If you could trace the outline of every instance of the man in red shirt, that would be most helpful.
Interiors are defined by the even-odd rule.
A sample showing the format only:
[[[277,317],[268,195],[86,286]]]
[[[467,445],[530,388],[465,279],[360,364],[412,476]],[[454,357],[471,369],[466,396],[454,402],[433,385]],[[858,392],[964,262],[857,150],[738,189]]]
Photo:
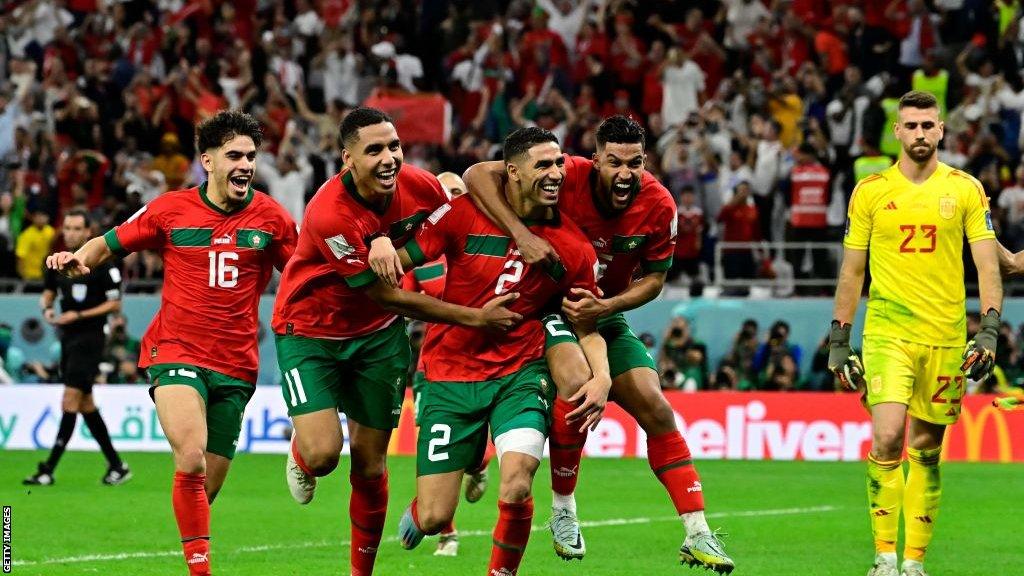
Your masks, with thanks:
[[[814,147],[806,142],[800,145],[794,155],[795,164],[791,171],[789,179],[789,194],[786,198],[790,213],[786,236],[787,242],[827,242],[831,240],[827,221],[827,212],[831,197],[831,179],[829,170],[818,159]],[[829,251],[818,248],[811,250],[812,264],[812,274],[804,274],[802,265],[806,250],[798,248],[786,250],[786,257],[792,266],[796,277],[832,277],[829,267]]]
[[[694,188],[690,185],[685,185],[680,192],[679,203],[677,211],[677,238],[671,267],[666,278],[668,282],[673,282],[683,274],[687,276],[690,283],[692,297],[701,295],[702,287],[698,280],[700,264],[700,258],[704,228],[704,212],[702,208],[696,205],[696,196]]]
[[[760,228],[760,220],[758,208],[751,198],[751,187],[749,182],[743,180],[737,184],[732,197],[722,208],[717,219],[723,226],[721,242],[754,242],[761,239]],[[752,248],[722,248],[722,258],[724,280],[755,278],[758,270]]]
[[[398,528],[403,548],[415,548],[426,534],[437,533],[453,516],[463,472],[478,461],[490,426],[500,468],[499,510],[488,574],[516,574],[530,535],[533,514],[532,481],[540,462],[551,417],[549,410],[554,391],[544,359],[545,340],[576,340],[556,314],[541,319],[551,302],[579,291],[596,292],[597,257],[580,230],[558,208],[560,190],[565,180],[564,158],[554,135],[540,127],[515,130],[504,142],[504,162],[508,176],[502,195],[529,228],[559,248],[562,260],[528,265],[512,239],[468,198],[458,198],[434,212],[417,236],[400,251],[404,263],[421,264],[445,255],[450,265],[445,288],[445,299],[471,307],[516,289],[523,296],[509,306],[527,319],[506,335],[489,335],[457,326],[437,326],[426,339],[423,350],[426,384],[419,402],[420,433],[417,450],[417,495],[403,516]],[[611,385],[605,340],[598,334],[595,321],[585,320],[575,324],[581,348],[594,373],[573,399],[584,400],[571,416],[586,419],[601,414]]]
[[[61,252],[47,257],[47,267],[77,278],[115,256],[143,250],[158,250],[163,256],[165,273],[161,307],[142,339],[140,367],[147,368],[160,423],[173,451],[175,466],[172,500],[189,572],[192,576],[209,575],[210,504],[222,486],[235,451],[244,409],[254,392],[258,363],[258,303],[274,268],[283,269],[296,246],[296,227],[287,211],[272,198],[251,188],[257,149],[263,139],[258,121],[242,112],[221,112],[197,127],[197,149],[209,179],[199,187],[165,193],[100,238],[93,238],[75,253]]]
[[[596,133],[597,151],[592,159],[566,155],[566,176],[559,202],[560,209],[576,222],[598,253],[600,291],[577,291],[563,302],[563,313],[573,324],[595,321],[609,346],[609,360],[613,379],[612,398],[632,415],[647,434],[649,464],[671,497],[688,533],[680,549],[680,561],[729,573],[734,565],[705,522],[702,488],[687,445],[677,427],[673,411],[660,390],[658,371],[644,344],[630,330],[622,312],[636,308],[657,297],[663,289],[666,271],[671,267],[676,231],[676,206],[668,190],[645,170],[644,129],[635,121],[620,115],[603,120]],[[579,530],[574,494],[587,428],[596,427],[601,414],[591,414],[582,425],[569,415],[576,413],[577,391],[589,375],[586,359],[574,341],[550,344],[545,356],[559,391],[553,409],[551,456],[553,499],[552,531],[556,553],[566,559],[584,557],[585,545]],[[464,175],[471,195],[513,238],[529,263],[558,258],[548,243],[529,230],[498,192],[504,176],[492,162],[475,165]]]
[[[345,412],[351,448],[351,573],[356,576],[371,575],[385,519],[388,498],[387,449],[393,429],[398,423],[411,354],[404,323],[397,314],[432,322],[449,322],[478,327],[507,328],[519,318],[502,306],[518,295],[504,294],[479,308],[456,306],[419,293],[397,289],[397,282],[380,282],[370,265],[372,241],[403,245],[432,211],[448,201],[435,175],[404,163],[401,142],[389,115],[372,108],[357,108],[346,116],[339,129],[344,169],[325,183],[307,205],[295,253],[282,274],[273,320],[283,393],[295,429],[285,474],[293,497],[304,505],[313,498],[317,477],[327,475],[337,467],[344,440],[337,412]]]

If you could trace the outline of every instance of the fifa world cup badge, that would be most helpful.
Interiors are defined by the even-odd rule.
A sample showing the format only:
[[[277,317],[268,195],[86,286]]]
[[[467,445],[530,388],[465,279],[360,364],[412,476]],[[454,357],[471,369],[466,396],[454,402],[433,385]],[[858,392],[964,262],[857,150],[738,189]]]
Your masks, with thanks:
[[[939,213],[942,218],[947,219],[951,219],[954,217],[956,210],[956,199],[951,197],[941,197],[939,200]]]

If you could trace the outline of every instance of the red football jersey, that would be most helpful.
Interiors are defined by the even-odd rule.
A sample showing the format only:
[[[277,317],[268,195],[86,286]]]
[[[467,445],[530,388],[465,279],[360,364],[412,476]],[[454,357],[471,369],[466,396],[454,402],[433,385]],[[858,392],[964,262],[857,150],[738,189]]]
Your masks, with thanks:
[[[409,291],[420,292],[438,299],[442,299],[445,285],[446,265],[446,258],[443,256],[436,261],[426,264],[406,272],[402,279],[402,288]],[[425,323],[425,340],[437,324],[432,323]],[[423,372],[423,358],[422,353],[418,359],[416,372]]]
[[[638,267],[645,273],[656,271],[667,271],[671,266],[676,234],[676,205],[669,191],[648,172],[644,172],[639,191],[630,205],[622,213],[605,213],[597,204],[594,197],[597,181],[597,173],[591,160],[582,157],[565,155],[566,179],[562,186],[559,207],[563,213],[575,222],[594,246],[599,260],[598,283],[607,298],[621,293],[629,286]]]
[[[386,327],[396,319],[396,315],[383,309],[364,293],[363,288],[378,280],[368,263],[369,237],[382,233],[387,234],[397,248],[401,246],[414,234],[417,227],[432,211],[446,202],[447,197],[435,175],[406,163],[399,171],[397,188],[388,206],[382,212],[375,209],[358,194],[354,180],[347,170],[329,179],[309,202],[304,216],[297,247],[283,274],[275,304],[273,330],[279,334],[294,334],[309,337],[338,339],[362,336]]]
[[[544,332],[539,320],[546,311],[559,311],[562,297],[574,287],[595,291],[596,255],[577,226],[570,219],[559,215],[547,222],[526,222],[532,231],[550,242],[561,256],[561,263],[551,267],[532,266],[525,263],[513,241],[466,197],[460,197],[435,211],[406,248],[414,263],[428,262],[444,254],[448,263],[443,299],[452,303],[479,308],[495,296],[517,291],[520,295],[508,308],[524,316],[521,323],[506,334],[488,333],[461,326],[441,324],[432,327],[425,339],[421,353],[427,379],[431,381],[479,381],[495,379],[519,370],[526,363],[544,357]]]
[[[148,249],[161,252],[164,262],[164,280],[160,308],[143,337],[139,365],[144,368],[155,364],[174,363],[192,364],[255,383],[258,370],[258,305],[274,267],[282,270],[296,248],[297,234],[295,224],[286,210],[267,194],[250,190],[249,198],[241,209],[227,214],[208,200],[205,182],[201,187],[165,193],[143,208],[123,224],[107,232],[104,237],[109,248],[117,255]]]

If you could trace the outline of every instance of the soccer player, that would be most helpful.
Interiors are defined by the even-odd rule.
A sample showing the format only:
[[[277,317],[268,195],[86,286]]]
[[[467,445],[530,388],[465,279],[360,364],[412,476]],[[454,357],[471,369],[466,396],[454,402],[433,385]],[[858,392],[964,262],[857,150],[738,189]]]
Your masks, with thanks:
[[[520,318],[503,306],[517,297],[515,293],[500,296],[480,308],[459,307],[416,292],[405,291],[388,282],[380,282],[369,263],[375,252],[395,254],[392,245],[402,246],[431,212],[448,201],[435,175],[404,163],[401,142],[389,115],[373,108],[356,108],[339,125],[344,169],[326,182],[308,204],[295,253],[283,273],[275,305],[273,322],[284,397],[295,428],[285,474],[293,499],[304,505],[313,499],[317,477],[327,475],[337,467],[344,440],[337,412],[346,413],[351,453],[351,573],[355,576],[371,575],[384,523],[388,500],[387,449],[393,428],[398,424],[410,359],[410,349],[405,327],[397,314],[428,321],[507,329]]]
[[[398,531],[404,548],[413,549],[425,535],[439,532],[453,517],[464,470],[477,462],[484,449],[489,425],[496,449],[500,473],[499,512],[487,574],[516,574],[527,544],[533,515],[532,482],[541,458],[550,420],[549,403],[554,393],[543,356],[545,333],[540,319],[549,306],[574,289],[595,291],[597,257],[577,227],[557,209],[560,191],[565,179],[564,159],[554,134],[533,126],[512,132],[504,142],[504,161],[509,177],[503,192],[515,213],[562,252],[561,262],[527,265],[512,240],[468,198],[457,199],[435,211],[417,237],[398,252],[404,260],[418,265],[445,255],[450,265],[444,293],[445,300],[469,305],[481,303],[495,295],[517,290],[523,296],[511,306],[527,319],[507,335],[488,335],[461,327],[437,326],[426,339],[423,352],[426,381],[419,404],[420,431],[417,449],[417,495],[402,517]],[[606,346],[593,321],[576,324],[580,343],[595,373],[577,394],[585,400],[572,417],[598,417],[604,406],[611,383],[608,371]]]
[[[159,420],[171,446],[175,464],[172,501],[190,576],[210,575],[210,506],[223,484],[235,451],[245,406],[253,394],[258,370],[258,303],[274,268],[282,269],[296,247],[296,226],[286,210],[268,195],[253,191],[255,157],[263,136],[258,122],[246,113],[224,110],[196,127],[196,147],[208,179],[198,187],[165,193],[144,207],[123,224],[90,241],[73,254],[64,251],[47,257],[47,267],[78,278],[115,256],[146,249],[161,251],[165,268],[161,307],[143,337],[140,366],[147,369]]]
[[[56,439],[46,462],[39,463],[37,472],[23,481],[24,485],[50,485],[54,483],[53,473],[74,431],[79,412],[107,460],[108,469],[101,482],[108,485],[119,485],[131,479],[131,472],[121,459],[112,444],[107,427],[94,402],[92,388],[98,373],[105,342],[104,330],[107,315],[121,310],[120,271],[114,264],[106,263],[93,269],[91,273],[76,279],[66,278],[49,269],[45,271],[45,287],[40,299],[44,319],[59,329],[61,334],[61,373],[65,384],[62,403],[63,413]],[[81,210],[72,210],[65,214],[62,229],[65,246],[72,251],[81,248],[92,235],[88,214]],[[60,294],[61,314],[54,312],[54,301]]]
[[[944,430],[959,419],[965,378],[979,379],[989,375],[994,362],[1002,296],[997,250],[988,202],[982,185],[971,176],[938,161],[936,151],[944,130],[935,96],[914,90],[900,98],[894,132],[903,149],[896,164],[859,182],[850,200],[842,264],[836,290],[828,366],[846,387],[866,386],[865,399],[872,415],[873,439],[867,467],[869,510],[876,554],[869,576],[924,576],[923,560],[938,516],[941,491],[939,462]],[[962,246],[965,235],[978,273],[982,317],[980,331],[964,351],[966,318]],[[861,294],[869,249],[871,278],[864,331],[863,363],[850,349],[851,326]],[[902,510],[905,545],[901,571],[897,570],[896,544]],[[910,429],[906,440],[909,469],[905,478],[902,463],[908,416]]]
[[[435,261],[408,271],[402,278],[402,286],[404,290],[418,291],[437,298],[442,298],[445,284],[446,258],[442,256]],[[488,485],[488,469],[490,458],[486,452],[481,461],[468,469],[464,479],[464,492],[466,500],[471,503],[479,501],[484,494]],[[457,557],[459,545],[458,534],[453,520],[439,532],[439,539],[434,556]],[[466,188],[461,177],[451,172],[444,172],[436,176],[450,200],[465,194]],[[422,354],[419,354],[416,371],[412,378],[414,404],[418,404],[425,382]],[[436,325],[428,324],[425,328],[425,334],[430,332]]]
[[[679,553],[681,562],[728,573],[735,565],[705,520],[702,487],[686,442],[677,428],[673,410],[661,392],[657,368],[644,345],[629,328],[622,313],[640,306],[660,295],[672,259],[676,229],[676,206],[669,192],[645,169],[644,129],[635,121],[623,116],[613,116],[603,121],[596,131],[597,152],[592,159],[565,155],[566,177],[559,203],[560,210],[577,223],[599,254],[599,292],[579,290],[563,301],[563,314],[575,324],[594,320],[606,340],[613,384],[610,397],[632,415],[647,434],[648,458],[652,470],[665,487],[687,531]],[[557,342],[547,348],[546,357],[558,389],[551,434],[551,466],[554,514],[550,523],[556,553],[564,559],[583,558],[586,548],[578,523],[574,493],[587,429],[597,425],[594,417],[582,424],[567,417],[576,407],[571,400],[588,374],[587,363],[576,342]],[[487,162],[470,167],[465,176],[471,195],[510,234],[529,262],[558,257],[547,242],[530,232],[498,193],[502,175],[499,162]],[[566,332],[562,318],[555,316],[545,324],[549,333]]]

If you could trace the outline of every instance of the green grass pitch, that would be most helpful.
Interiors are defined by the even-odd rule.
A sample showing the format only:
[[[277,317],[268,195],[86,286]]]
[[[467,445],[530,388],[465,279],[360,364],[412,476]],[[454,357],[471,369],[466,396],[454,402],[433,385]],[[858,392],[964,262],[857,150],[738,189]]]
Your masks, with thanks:
[[[105,487],[98,482],[105,468],[99,453],[68,452],[58,471],[56,486],[30,489],[19,485],[43,453],[0,451],[0,504],[13,506],[13,574],[39,576],[133,574],[153,576],[186,574],[170,504],[171,457],[167,454],[126,454],[136,478],[122,487]],[[862,463],[699,461],[711,525],[729,533],[724,543],[738,564],[735,574],[756,576],[853,575],[866,573],[873,555],[866,511]],[[240,454],[213,510],[213,573],[243,576],[348,575],[347,465],[322,481],[314,502],[303,508],[292,502],[283,479],[284,456]],[[520,573],[526,576],[708,574],[677,564],[677,550],[684,533],[667,496],[643,460],[585,459],[578,499],[589,552],[583,561],[568,564],[554,556],[546,526],[550,500],[547,462],[543,463],[535,485],[536,507],[535,529]],[[962,576],[1019,573],[1024,557],[1020,546],[1020,504],[1016,497],[1024,484],[1024,465],[944,464],[943,506],[927,565],[932,576]],[[436,539],[428,538],[416,551],[402,551],[395,537],[399,516],[414,493],[413,458],[391,458],[391,504],[375,575],[485,575],[490,548],[490,534],[496,516],[495,483],[481,502],[472,505],[462,502],[455,520],[462,536],[458,558],[433,557]]]

